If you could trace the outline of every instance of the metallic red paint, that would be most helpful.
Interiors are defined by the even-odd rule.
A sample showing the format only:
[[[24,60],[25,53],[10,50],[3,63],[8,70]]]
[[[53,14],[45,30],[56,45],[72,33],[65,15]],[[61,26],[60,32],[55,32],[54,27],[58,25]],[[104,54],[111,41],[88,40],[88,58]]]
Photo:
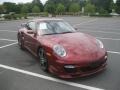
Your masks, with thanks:
[[[93,37],[89,35],[78,32],[74,33],[70,33],[49,35],[38,35],[37,31],[34,32],[26,29],[27,28],[21,28],[18,32],[18,36],[20,39],[21,37],[24,44],[24,47],[28,49],[30,52],[36,56],[38,55],[38,52],[37,52],[40,47],[44,48],[48,59],[49,66],[49,70],[52,74],[53,73],[62,78],[70,78],[86,76],[96,73],[105,69],[107,57],[107,53],[105,49],[104,48],[100,48],[96,43],[96,39]],[[53,46],[57,44],[61,45],[65,48],[67,55],[64,57],[60,57],[53,52]],[[71,65],[75,66],[75,70],[72,71],[74,72],[70,72],[66,71],[65,66],[66,65]],[[99,66],[94,66],[94,62]],[[35,20],[33,21],[37,22],[40,20]],[[92,66],[93,64],[93,68]]]

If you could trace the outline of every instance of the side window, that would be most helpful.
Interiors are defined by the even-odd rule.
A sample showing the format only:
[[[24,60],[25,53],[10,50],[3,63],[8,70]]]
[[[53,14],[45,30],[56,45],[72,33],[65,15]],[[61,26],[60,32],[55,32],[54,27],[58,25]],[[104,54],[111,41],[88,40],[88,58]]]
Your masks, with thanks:
[[[36,28],[35,22],[29,22],[28,25],[29,29],[33,30],[37,29]]]

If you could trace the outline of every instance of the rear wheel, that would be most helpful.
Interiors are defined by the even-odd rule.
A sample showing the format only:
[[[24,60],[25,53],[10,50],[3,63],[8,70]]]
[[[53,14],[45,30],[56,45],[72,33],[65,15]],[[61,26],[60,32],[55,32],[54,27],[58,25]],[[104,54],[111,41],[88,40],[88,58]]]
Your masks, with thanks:
[[[22,36],[21,38],[19,34],[18,36],[18,44],[22,50],[23,48],[24,50],[24,44],[22,38]]]
[[[48,71],[48,61],[46,55],[46,54],[43,48],[40,48],[38,53],[39,57],[40,65],[42,70],[44,71]]]

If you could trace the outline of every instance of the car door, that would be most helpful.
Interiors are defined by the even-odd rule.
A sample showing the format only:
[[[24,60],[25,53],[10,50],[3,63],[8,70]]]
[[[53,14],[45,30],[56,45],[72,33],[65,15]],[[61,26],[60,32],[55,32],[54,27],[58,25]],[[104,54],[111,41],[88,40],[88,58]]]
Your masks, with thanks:
[[[33,21],[31,21],[27,23],[27,30],[26,30],[24,39],[26,48],[34,54],[35,54],[35,53],[37,46],[37,36],[35,35],[36,31],[36,23]]]

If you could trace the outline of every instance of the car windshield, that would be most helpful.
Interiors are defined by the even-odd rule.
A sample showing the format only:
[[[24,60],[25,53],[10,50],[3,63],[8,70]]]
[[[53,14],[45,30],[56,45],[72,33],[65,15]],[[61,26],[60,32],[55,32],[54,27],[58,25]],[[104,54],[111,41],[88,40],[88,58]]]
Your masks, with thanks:
[[[71,27],[73,26],[71,26],[66,22],[61,20],[57,21],[58,20],[54,21],[48,21],[40,22],[38,25],[38,32],[43,35],[49,35],[54,34],[58,34],[71,33],[75,32],[75,29]]]

